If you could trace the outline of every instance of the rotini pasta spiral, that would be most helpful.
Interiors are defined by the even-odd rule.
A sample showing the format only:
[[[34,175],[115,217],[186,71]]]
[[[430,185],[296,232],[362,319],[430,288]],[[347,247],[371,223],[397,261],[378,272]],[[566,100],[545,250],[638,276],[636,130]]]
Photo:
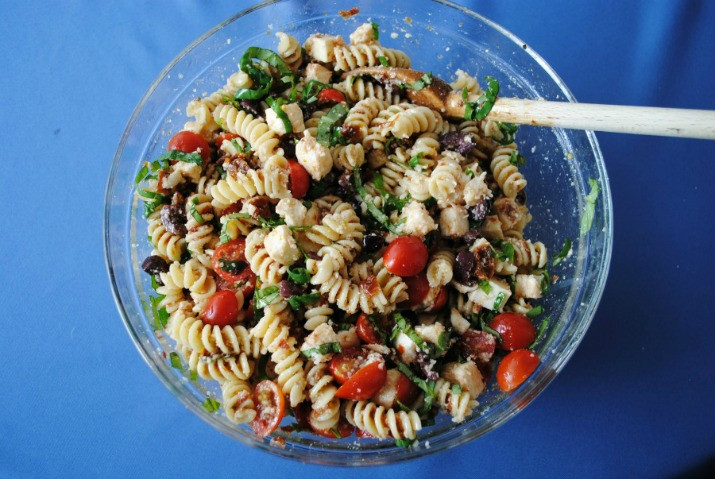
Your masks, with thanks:
[[[272,198],[283,198],[290,197],[290,192],[288,186],[288,171],[281,168],[254,170],[250,169],[244,173],[236,171],[235,176],[230,174],[211,188],[211,193],[213,197],[212,205],[219,210],[239,200],[258,195],[266,195]]]
[[[368,129],[372,120],[378,116],[380,112],[388,107],[388,103],[382,100],[375,98],[367,98],[356,103],[349,111],[344,123],[344,128],[352,128],[357,131],[356,138],[360,142],[368,133]]]
[[[345,406],[344,411],[345,416],[349,423],[379,439],[391,438],[396,439],[414,439],[422,426],[419,416],[415,411],[406,412],[387,409],[370,401],[348,401]]]
[[[322,305],[318,305],[312,306],[305,310],[304,317],[305,321],[304,326],[306,330],[312,331],[322,324],[326,323],[334,313],[333,309],[326,305]]]
[[[391,133],[398,138],[407,138],[417,133],[428,132],[444,133],[448,130],[447,123],[439,113],[427,107],[410,105],[412,106],[404,111],[396,114],[383,125],[383,134]]]
[[[348,71],[360,67],[377,66],[381,64],[378,57],[384,57],[390,66],[400,68],[410,68],[411,64],[410,60],[404,52],[395,49],[385,48],[375,44],[360,44],[362,45],[335,46],[334,51],[335,58],[334,69],[337,71]]]
[[[354,102],[366,99],[373,98],[384,101],[389,104],[397,104],[402,102],[402,99],[397,91],[390,91],[381,85],[373,83],[363,78],[351,76],[339,83],[332,86],[344,93],[349,101]]]
[[[365,155],[363,147],[361,144],[348,144],[350,145],[338,146],[331,149],[331,153],[333,160],[334,166],[343,170],[352,170],[353,168],[361,166],[365,161]]]
[[[148,236],[154,248],[153,254],[158,254],[166,260],[175,261],[180,260],[186,248],[186,239],[178,235],[174,235],[166,230],[161,221],[161,211],[158,209],[148,217]]]
[[[283,32],[277,32],[276,35],[279,39],[278,49],[278,53],[293,71],[297,71],[302,62],[302,49],[300,44],[296,38]]]
[[[470,394],[465,391],[461,391],[455,394],[452,383],[443,379],[438,379],[435,385],[435,394],[441,410],[448,413],[452,416],[452,421],[458,423],[463,422],[471,412],[478,404],[476,400],[472,399]]]
[[[458,162],[453,159],[444,156],[438,163],[430,175],[428,186],[430,195],[436,199],[441,208],[462,201],[461,188],[464,182],[464,175]]]
[[[337,390],[333,383],[333,378],[328,372],[326,362],[314,364],[310,361],[307,365],[307,383],[309,387],[308,396],[311,402],[312,410],[309,417],[309,421],[312,427],[318,430],[329,430],[336,426],[340,418],[340,400],[334,396]]]
[[[251,232],[246,238],[245,256],[253,272],[260,278],[263,283],[270,284],[279,284],[287,269],[286,266],[279,263],[270,257],[264,245],[265,239],[268,234],[266,230],[256,229]]]
[[[227,381],[221,384],[223,407],[227,417],[234,423],[249,423],[255,418],[256,414],[255,406],[251,389],[248,383],[242,380]]]
[[[513,198],[526,186],[527,182],[516,166],[511,163],[512,154],[517,152],[516,146],[513,142],[512,144],[500,147],[495,150],[492,156],[490,167],[496,181],[506,196]]]
[[[178,310],[171,317],[167,329],[169,336],[180,344],[204,356],[213,355],[232,355],[245,354],[252,359],[259,356],[262,349],[258,340],[244,327],[240,325],[228,326],[220,326],[207,324],[188,311]]]
[[[253,84],[251,78],[245,73],[240,71],[231,75],[223,87],[207,97],[193,100],[188,104],[186,110],[187,116],[194,116],[194,120],[190,121],[185,124],[184,129],[190,131],[197,133],[205,137],[209,136],[219,128],[213,117],[212,113],[218,104],[225,103],[225,98],[233,98],[237,90],[244,88],[250,88]]]
[[[438,287],[446,285],[452,280],[454,263],[455,263],[455,256],[453,252],[448,250],[440,250],[433,254],[427,266],[426,275],[428,282],[431,287]]]
[[[188,289],[194,302],[193,310],[197,313],[201,311],[208,300],[216,291],[216,285],[212,275],[197,259],[193,258],[183,264],[176,262],[171,263],[168,273],[160,273],[162,282],[167,291],[171,290],[176,291],[183,289]]]
[[[524,267],[543,268],[548,261],[548,254],[545,245],[541,242],[532,243],[530,240],[516,240],[511,238],[506,240],[514,246],[514,264],[519,267]]]
[[[186,238],[188,249],[197,260],[206,267],[211,267],[211,254],[207,254],[206,249],[214,246],[218,240],[218,236],[214,234],[213,220],[214,214],[210,196],[202,194],[197,194],[189,197],[186,203],[187,219],[186,227],[187,231]]]

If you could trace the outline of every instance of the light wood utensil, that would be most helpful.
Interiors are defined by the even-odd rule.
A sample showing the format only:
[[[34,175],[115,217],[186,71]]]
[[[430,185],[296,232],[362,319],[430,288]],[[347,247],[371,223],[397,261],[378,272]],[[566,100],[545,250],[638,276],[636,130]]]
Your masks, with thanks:
[[[488,117],[497,121],[517,124],[635,134],[710,139],[715,139],[715,111],[704,110],[625,106],[561,102],[498,97]],[[465,105],[460,92],[454,92],[447,83],[436,77],[432,77],[432,84],[420,90],[407,89],[407,95],[414,103],[432,108],[452,118],[464,118]],[[344,78],[354,75],[366,75],[371,76],[384,83],[413,83],[423,77],[424,73],[409,69],[385,67],[367,67],[355,69],[344,74]]]

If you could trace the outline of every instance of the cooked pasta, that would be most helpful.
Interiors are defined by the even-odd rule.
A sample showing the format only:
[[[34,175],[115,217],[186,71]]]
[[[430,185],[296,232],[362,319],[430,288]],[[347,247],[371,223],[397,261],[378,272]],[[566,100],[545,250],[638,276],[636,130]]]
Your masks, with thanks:
[[[334,51],[335,61],[334,67],[336,71],[348,71],[359,67],[374,66],[381,64],[379,57],[384,57],[390,66],[401,68],[410,68],[411,64],[410,60],[404,52],[397,50],[388,48],[384,48],[377,45],[350,45],[348,46],[336,46]]]
[[[422,426],[419,416],[415,411],[406,412],[387,409],[372,402],[366,401],[347,401],[345,408],[345,416],[350,423],[356,427],[367,432],[374,437],[381,439],[391,438],[396,439],[414,439]]]
[[[162,223],[160,211],[158,209],[148,217],[148,231],[149,239],[154,248],[153,254],[157,254],[170,261],[179,261],[181,258],[186,248],[186,239],[182,236],[173,234],[167,231]]]
[[[252,391],[248,383],[242,380],[232,380],[221,384],[223,407],[227,416],[232,422],[239,423],[247,423],[252,421],[256,416],[256,411]]]
[[[350,76],[341,82],[334,85],[335,88],[346,94],[348,101],[357,102],[361,100],[373,98],[384,101],[389,104],[397,104],[402,102],[401,97],[397,91],[390,92],[387,88],[369,81],[360,77],[354,76]]]

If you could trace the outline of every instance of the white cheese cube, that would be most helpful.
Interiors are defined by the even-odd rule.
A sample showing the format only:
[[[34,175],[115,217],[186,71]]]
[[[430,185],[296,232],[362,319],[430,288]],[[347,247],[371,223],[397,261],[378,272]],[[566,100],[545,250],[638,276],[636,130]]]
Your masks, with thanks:
[[[377,39],[375,38],[373,29],[371,23],[364,23],[359,27],[352,33],[350,35],[350,43],[354,45],[363,44],[368,44],[375,43]]]
[[[464,363],[448,363],[442,372],[441,377],[454,384],[458,384],[462,390],[468,392],[472,398],[476,398],[484,391],[485,387],[484,380],[479,370],[473,361],[468,361]]]
[[[465,208],[460,205],[453,205],[441,210],[439,221],[440,225],[440,233],[444,236],[450,238],[456,238],[464,236],[469,230],[468,214]]]
[[[380,405],[386,408],[391,408],[396,404],[397,394],[397,386],[402,374],[396,369],[389,369],[387,372],[386,382],[380,390],[372,396],[371,400]]]
[[[332,72],[328,69],[317,63],[311,63],[306,66],[305,71],[306,81],[315,80],[322,83],[326,84],[330,84],[332,76]]]
[[[309,335],[305,339],[300,349],[303,351],[318,347],[325,344],[338,342],[338,337],[329,324],[324,323],[319,326]],[[333,354],[330,353],[326,354],[316,354],[312,356],[312,360],[317,363],[324,362],[330,359]]]
[[[440,335],[445,332],[444,326],[438,322],[433,323],[435,324],[427,325],[418,325],[414,328],[417,333],[425,340],[434,344],[438,344]]]
[[[488,215],[485,219],[480,229],[483,236],[489,239],[504,239],[503,231],[501,226],[501,222],[496,215]]]
[[[306,170],[315,181],[319,180],[329,173],[333,166],[332,156],[328,148],[320,144],[306,131],[303,138],[299,141],[295,148],[296,159]]]
[[[283,265],[290,265],[297,261],[302,256],[298,248],[295,240],[292,235],[290,228],[286,225],[282,225],[277,227],[266,236],[264,243],[266,250],[271,258]]]
[[[541,287],[542,275],[522,274],[517,274],[515,284],[515,297],[520,298],[533,299],[537,299],[542,297]]]
[[[437,228],[435,223],[423,203],[418,201],[412,201],[403,208],[401,215],[401,218],[405,220],[402,226],[402,233],[417,236],[423,236]]]
[[[395,338],[394,343],[394,347],[398,352],[401,358],[404,363],[409,364],[416,361],[417,351],[417,347],[415,343],[405,333],[402,332]]]
[[[335,60],[334,50],[336,46],[346,45],[341,36],[334,36],[317,33],[310,36],[305,43],[305,48],[308,54],[313,58],[321,62],[329,63]]]
[[[302,226],[307,213],[307,209],[300,200],[293,198],[283,198],[278,203],[275,210],[277,214],[283,218],[288,226]]]
[[[487,309],[501,311],[507,302],[511,295],[511,291],[509,286],[504,280],[493,279],[488,282],[488,286],[482,287],[481,286],[468,294],[469,299]]]
[[[350,328],[350,329],[337,332],[337,339],[343,349],[360,345],[360,340],[356,332],[355,326]]]
[[[464,188],[464,199],[467,206],[473,206],[481,202],[485,198],[492,198],[492,192],[488,187],[485,180],[486,172],[484,172],[473,178],[467,182]]]
[[[465,333],[469,329],[470,325],[469,321],[465,319],[462,315],[456,308],[451,308],[450,321],[452,326],[457,333],[461,335]]]
[[[282,105],[281,108],[288,118],[291,124],[293,133],[302,133],[305,129],[302,110],[296,103],[289,103],[291,104]],[[272,107],[265,110],[266,122],[271,130],[280,135],[283,135],[287,133],[285,123],[281,120],[273,109]]]

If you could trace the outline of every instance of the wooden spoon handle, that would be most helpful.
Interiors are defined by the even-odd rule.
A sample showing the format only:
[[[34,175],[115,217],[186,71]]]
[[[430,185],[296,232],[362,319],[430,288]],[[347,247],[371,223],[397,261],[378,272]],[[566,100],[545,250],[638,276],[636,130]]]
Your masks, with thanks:
[[[489,114],[489,118],[503,122],[551,127],[623,133],[710,139],[715,139],[715,111],[687,109],[624,106],[545,101],[510,98],[498,98]]]

